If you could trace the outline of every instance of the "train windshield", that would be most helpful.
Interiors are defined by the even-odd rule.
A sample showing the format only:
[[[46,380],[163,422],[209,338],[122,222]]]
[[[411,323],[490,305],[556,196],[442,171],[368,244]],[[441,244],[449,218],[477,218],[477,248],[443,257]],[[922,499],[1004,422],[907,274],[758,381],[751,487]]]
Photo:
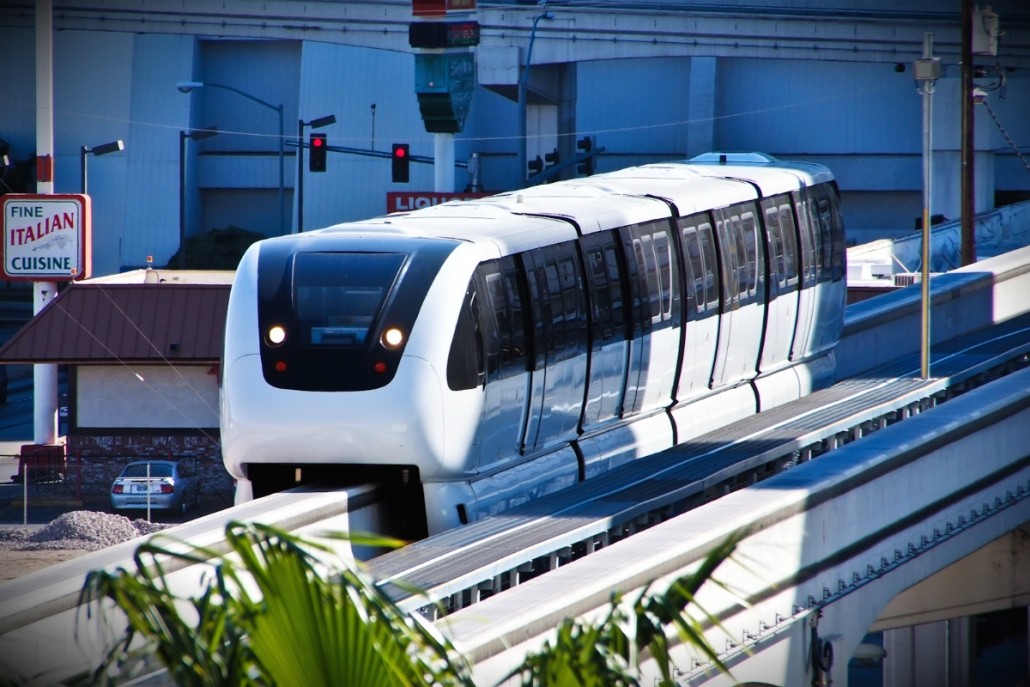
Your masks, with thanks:
[[[294,306],[303,344],[317,346],[360,346],[364,344],[402,267],[406,256],[401,253],[308,252],[295,254],[293,294]]]

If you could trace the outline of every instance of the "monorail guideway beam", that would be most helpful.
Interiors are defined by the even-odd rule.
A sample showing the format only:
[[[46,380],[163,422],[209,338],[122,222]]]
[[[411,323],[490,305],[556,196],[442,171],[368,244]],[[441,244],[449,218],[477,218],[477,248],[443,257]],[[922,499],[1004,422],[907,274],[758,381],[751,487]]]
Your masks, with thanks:
[[[1030,462],[1022,429],[1030,418],[1030,369],[1025,369],[858,442],[649,529],[553,572],[538,583],[522,585],[447,617],[438,624],[476,664],[477,679],[487,683],[515,665],[524,651],[565,617],[584,615],[607,606],[613,587],[632,599],[646,583],[657,589],[692,566],[734,531],[749,532],[731,559],[716,571],[716,578],[733,593],[711,584],[702,588],[696,604],[719,617],[722,628],[709,627],[706,637],[732,672],[732,679],[717,673],[706,659],[687,646],[676,649],[676,664],[684,669],[684,684],[727,685],[750,681],[787,685],[813,684],[816,669],[835,680],[890,600],[937,571],[942,570],[1030,520]],[[812,646],[831,648],[836,660],[813,662]]]

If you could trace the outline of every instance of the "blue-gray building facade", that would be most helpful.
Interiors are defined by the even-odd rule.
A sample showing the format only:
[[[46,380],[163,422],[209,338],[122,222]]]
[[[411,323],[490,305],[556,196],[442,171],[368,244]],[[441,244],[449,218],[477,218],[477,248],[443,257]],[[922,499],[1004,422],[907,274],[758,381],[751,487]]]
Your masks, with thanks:
[[[746,150],[825,163],[838,175],[851,243],[912,233],[923,208],[924,99],[912,74],[929,32],[942,68],[932,93],[932,214],[958,218],[961,207],[961,0],[898,2],[833,0],[723,3],[651,2],[479,3],[475,12],[450,17],[477,19],[481,28],[472,101],[460,133],[427,134],[416,97],[415,53],[408,45],[411,2],[221,2],[190,0],[160,6],[113,0],[98,8],[81,0],[69,0],[53,8],[54,192],[80,192],[82,149],[122,138],[126,150],[88,158],[88,190],[93,202],[94,276],[147,265],[165,265],[179,247],[180,217],[187,236],[234,226],[269,236],[298,231],[297,146],[313,129],[298,125],[332,113],[337,122],[321,129],[331,146],[360,152],[329,152],[326,172],[312,173],[303,164],[303,229],[385,214],[387,191],[471,190],[473,180],[464,164],[475,155],[483,192],[522,187],[528,172],[520,166],[520,117],[526,116],[525,157],[530,160],[556,150],[567,161],[585,136],[596,138],[598,171],[691,156],[711,150]],[[974,109],[974,196],[977,211],[1030,197],[1030,6],[1021,0],[1004,0],[978,10],[974,73],[986,102]],[[12,164],[25,167],[35,153],[36,89],[33,4],[28,1],[0,4],[0,38],[10,58],[0,96],[0,132]],[[442,142],[453,151],[455,170],[441,189],[432,164],[412,163],[409,184],[392,183],[389,158],[359,151],[389,152],[392,143],[408,143],[415,158],[432,158]],[[218,136],[182,142],[183,133],[216,127]],[[515,101],[522,73],[527,74],[525,106]],[[185,81],[208,84],[185,93],[177,87]],[[999,29],[987,25],[994,12]]]

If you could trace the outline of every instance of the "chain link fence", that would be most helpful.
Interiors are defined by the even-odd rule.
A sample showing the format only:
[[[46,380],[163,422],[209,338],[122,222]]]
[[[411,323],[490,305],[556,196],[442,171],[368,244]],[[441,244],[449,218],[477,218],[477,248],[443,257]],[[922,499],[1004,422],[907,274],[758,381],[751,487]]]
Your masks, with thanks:
[[[0,460],[11,459],[19,466],[8,483],[0,483],[0,522],[11,524],[47,523],[65,513],[80,510],[116,513],[132,519],[145,519],[152,522],[179,523],[229,507],[233,504],[234,483],[219,460],[189,455],[92,457],[70,454],[59,459],[25,459],[18,455],[0,455]],[[139,479],[131,489],[139,494],[132,499],[132,508],[117,508],[112,496],[114,482],[127,464],[143,461],[174,461],[187,478],[189,493],[184,501],[176,500],[176,505],[170,509],[158,507],[163,504],[157,469],[150,479],[156,486],[148,487]],[[169,483],[164,490],[175,490]],[[180,481],[179,488],[187,485]]]

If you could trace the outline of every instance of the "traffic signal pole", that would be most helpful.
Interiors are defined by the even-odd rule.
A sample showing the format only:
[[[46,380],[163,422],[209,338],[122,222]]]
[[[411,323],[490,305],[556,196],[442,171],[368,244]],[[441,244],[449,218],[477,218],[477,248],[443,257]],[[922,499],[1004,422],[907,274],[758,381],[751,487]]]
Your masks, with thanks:
[[[303,175],[304,153],[304,147],[303,143],[305,123],[303,119],[299,119],[298,121],[297,167],[295,186],[296,191],[297,213],[297,233],[303,233],[303,208],[304,202],[303,189],[304,173]]]

